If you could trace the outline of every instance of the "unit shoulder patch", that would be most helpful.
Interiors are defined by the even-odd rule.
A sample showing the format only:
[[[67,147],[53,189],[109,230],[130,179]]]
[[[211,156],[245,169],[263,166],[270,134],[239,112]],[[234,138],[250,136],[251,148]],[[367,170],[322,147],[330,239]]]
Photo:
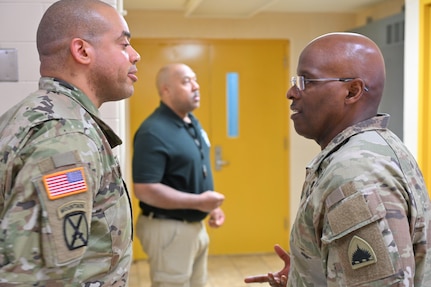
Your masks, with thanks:
[[[81,247],[87,246],[88,242],[89,232],[88,227],[88,223],[84,212],[73,212],[66,215],[64,219],[63,227],[65,242],[68,249],[71,250],[77,249]]]
[[[377,258],[373,249],[370,244],[363,239],[357,236],[353,236],[349,244],[348,249],[348,255],[350,259],[352,269],[357,269],[373,264],[377,262]]]

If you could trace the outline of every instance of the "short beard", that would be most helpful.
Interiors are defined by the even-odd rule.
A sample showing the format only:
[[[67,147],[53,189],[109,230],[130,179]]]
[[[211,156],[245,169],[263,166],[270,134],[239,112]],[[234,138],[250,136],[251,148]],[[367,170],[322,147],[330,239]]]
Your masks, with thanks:
[[[88,85],[90,86],[94,93],[98,102],[101,104],[112,101],[118,101],[130,97],[131,93],[129,94],[125,87],[127,79],[126,78],[123,85],[119,85],[119,81],[120,75],[117,74],[117,77],[114,79],[108,75],[111,71],[103,67],[97,66],[94,71],[91,75],[88,80]]]

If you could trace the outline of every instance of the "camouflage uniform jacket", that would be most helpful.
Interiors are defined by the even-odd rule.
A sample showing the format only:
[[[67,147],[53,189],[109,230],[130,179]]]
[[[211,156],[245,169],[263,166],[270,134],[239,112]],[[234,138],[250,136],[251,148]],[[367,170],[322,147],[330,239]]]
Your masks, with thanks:
[[[121,175],[118,163],[112,151],[121,141],[109,127],[98,118],[98,110],[82,92],[67,83],[50,78],[41,78],[38,91],[32,94],[0,117],[0,286],[126,286],[131,260],[132,247],[131,242],[132,233],[130,199]]]
[[[292,229],[290,245],[291,251],[291,265],[288,286],[416,286],[431,287],[431,235],[430,224],[431,216],[429,196],[421,173],[413,157],[404,145],[387,127],[389,120],[389,115],[379,115],[348,128],[336,136],[313,160],[308,166],[297,216]]]

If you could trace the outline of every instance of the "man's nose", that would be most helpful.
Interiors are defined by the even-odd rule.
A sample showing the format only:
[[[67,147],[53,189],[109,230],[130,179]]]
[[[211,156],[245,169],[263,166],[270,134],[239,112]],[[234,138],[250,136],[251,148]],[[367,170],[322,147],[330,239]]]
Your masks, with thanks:
[[[132,47],[131,60],[132,63],[135,64],[142,59],[141,58],[141,57],[139,53]]]
[[[290,100],[291,100],[296,97],[299,97],[300,93],[299,89],[295,86],[291,86],[293,87],[290,87],[288,91],[287,90],[286,98]]]

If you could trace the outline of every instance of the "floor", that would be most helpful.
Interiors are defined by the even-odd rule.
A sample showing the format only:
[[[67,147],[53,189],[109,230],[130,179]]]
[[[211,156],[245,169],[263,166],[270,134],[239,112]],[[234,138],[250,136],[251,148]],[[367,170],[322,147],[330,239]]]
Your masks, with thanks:
[[[209,280],[206,287],[239,287],[268,286],[270,285],[254,284],[245,284],[243,280],[247,276],[267,273],[271,271],[278,271],[282,268],[283,263],[274,252],[270,254],[242,255],[229,255],[209,256],[208,263]],[[131,274],[129,280],[129,287],[150,287],[150,283],[148,271],[148,264],[146,260],[133,262],[131,269]]]

